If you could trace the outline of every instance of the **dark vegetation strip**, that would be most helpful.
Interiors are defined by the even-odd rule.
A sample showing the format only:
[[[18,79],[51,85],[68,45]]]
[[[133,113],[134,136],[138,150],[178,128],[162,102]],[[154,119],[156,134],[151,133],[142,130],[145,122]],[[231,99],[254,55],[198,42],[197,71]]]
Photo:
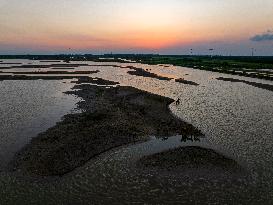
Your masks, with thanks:
[[[94,78],[83,76],[81,77],[79,77],[77,81],[72,81],[71,83],[81,84],[85,83],[89,83],[99,85],[118,85],[119,83],[120,82],[116,82],[107,80],[100,78]]]
[[[84,55],[4,55],[0,56],[0,59],[19,59],[42,60],[63,60],[67,62],[70,61],[83,61],[106,62],[110,62],[129,63],[121,59],[125,59],[137,62],[138,63],[143,63],[153,65],[163,65],[165,64],[179,66],[189,67],[197,69],[210,71],[244,76],[269,80],[273,80],[272,72],[273,68],[273,56],[253,56],[255,57],[247,56],[210,56],[176,55],[160,55],[124,54],[119,54],[111,55],[113,54],[97,55],[86,54]],[[261,69],[269,69],[272,71],[261,71]]]
[[[98,64],[100,65],[92,64],[88,64],[88,66],[93,67],[101,67],[99,66],[104,67],[112,67],[121,68],[125,68],[127,67],[123,67],[118,65],[108,65]],[[76,69],[71,67],[73,66],[70,67],[71,66],[67,67],[49,67],[52,69]]]
[[[244,76],[248,77],[264,79],[269,80],[273,80],[273,57],[261,57],[257,58],[253,57],[234,57],[202,56],[150,56],[148,57],[139,58],[136,62],[143,63],[152,65],[165,64],[169,64],[177,66],[189,67],[191,68],[210,71],[229,74]],[[265,71],[260,69],[269,69],[269,71]]]
[[[127,68],[135,70],[133,71],[128,71],[128,74],[137,76],[148,77],[157,79],[162,80],[171,80],[174,78],[170,78],[158,75],[150,72],[141,68],[139,68],[132,66],[125,66],[106,64],[107,65],[100,64],[102,65],[90,64],[75,64],[68,63],[64,64],[60,64],[42,65],[28,65],[14,66],[2,68],[3,69],[22,68],[42,68],[61,69],[76,69],[71,67],[75,66],[73,67],[88,66],[92,66],[96,67],[99,66],[108,67]],[[11,72],[9,73],[18,74],[56,74],[58,73],[48,71],[46,72]],[[195,83],[188,81],[184,80],[183,82],[180,78],[175,81],[178,82],[192,85],[196,85]],[[42,62],[61,62],[59,61],[39,61]],[[67,74],[67,72],[59,72],[58,74]],[[79,74],[89,74],[87,73],[76,73]],[[162,65],[162,66],[166,67],[165,66],[166,65]],[[166,66],[167,67],[169,67],[170,66]]]
[[[29,64],[27,65],[14,66],[6,67],[1,67],[1,69],[6,69],[21,68],[49,68],[53,67],[57,68],[59,67],[63,68],[68,67],[75,67],[88,66],[88,64],[58,64],[42,65],[33,65]]]
[[[260,83],[254,82],[243,80],[236,79],[230,78],[228,78],[220,77],[215,79],[223,81],[235,82],[239,82],[243,83],[259,88],[271,91],[273,91],[273,85]]]
[[[170,78],[158,75],[154,73],[151,73],[141,68],[137,68],[132,66],[130,67],[130,66],[126,68],[129,68],[135,70],[133,71],[128,71],[128,74],[138,76],[153,78],[160,80],[172,80],[172,78]]]
[[[3,63],[1,60],[0,65],[21,65],[23,63]]]
[[[192,81],[186,80],[182,78],[178,78],[180,79],[175,79],[175,82],[186,84],[191,85],[198,86],[199,84]]]
[[[39,68],[43,69],[43,68],[60,69],[71,69],[75,67],[89,66],[96,67],[100,66],[105,67],[112,67],[123,68],[127,68],[117,65],[109,65],[111,64],[106,65],[100,64],[102,65],[90,64],[72,64],[68,63],[66,64],[59,64],[41,65],[34,65],[30,64],[17,66],[1,67],[0,68],[1,69],[9,69],[18,68],[16,69],[25,68],[30,68],[28,69],[35,68]]]
[[[126,66],[114,65],[108,64],[104,65],[80,64],[70,64],[66,63],[68,64],[61,64],[41,65],[28,65],[14,66],[3,68],[1,69],[21,68],[41,68],[62,69],[76,69],[71,67],[73,66],[77,67],[84,66],[92,66],[96,67],[98,66],[109,67],[126,68],[134,70],[132,71],[128,71],[128,74],[138,76],[147,77],[156,79],[169,81],[173,79],[173,78],[166,77],[158,75],[154,73],[149,72],[148,70],[144,70],[143,68],[139,68],[132,66]],[[38,71],[30,72],[2,72],[0,71],[2,73],[23,74],[27,75],[28,74],[92,74],[100,71],[77,71],[73,72],[61,71],[49,71],[41,72],[43,71],[36,72]],[[198,84],[194,82],[181,79],[176,79],[175,81],[177,82],[186,84],[191,85],[198,85]]]
[[[87,66],[90,64],[77,64],[69,63],[67,64],[51,64],[50,67],[76,67]]]
[[[1,73],[6,73],[17,74],[21,75],[22,74],[26,75],[35,74],[92,74],[100,72],[97,70],[95,71],[76,71],[72,72],[66,71],[43,71],[45,72],[41,71],[25,72],[0,72]]]
[[[48,63],[54,62],[52,63],[57,62],[61,62],[63,61],[55,60],[41,60],[43,61],[39,61],[43,63],[44,62],[50,62]]]
[[[100,78],[94,78],[87,76],[31,76],[19,75],[13,76],[9,75],[5,75],[1,76],[0,74],[0,81],[11,80],[55,80],[74,79],[78,79],[75,81],[71,81],[71,83],[80,84],[84,84],[89,83],[97,85],[105,85],[110,86],[117,85],[120,83],[118,82],[110,81]]]
[[[148,136],[172,136],[177,134],[188,135],[203,136],[201,132],[193,126],[174,117],[168,109],[168,105],[175,101],[171,99],[153,94],[130,87],[103,87],[86,84],[82,84],[74,87],[76,90],[66,93],[76,95],[84,100],[78,103],[79,108],[84,111],[83,113],[71,114],[65,116],[62,122],[42,133],[31,141],[17,156],[12,164],[13,170],[19,169],[24,172],[40,176],[61,176],[69,172],[82,165],[95,156],[116,147],[146,140]]]
[[[79,78],[83,76],[75,76],[77,75],[69,76],[45,76],[47,75],[41,76],[36,76],[38,75],[34,76],[20,75],[0,75],[0,81],[15,80],[57,80],[72,79]],[[87,76],[86,76],[87,78],[89,77]]]
[[[129,68],[135,70],[133,71],[128,71],[128,74],[137,76],[148,77],[157,79],[161,80],[165,80],[169,81],[173,79],[174,78],[170,78],[162,76],[152,73],[148,72],[148,71],[141,68],[137,68],[132,66],[128,66],[125,68]],[[200,85],[192,81],[187,80],[180,78],[179,79],[175,79],[175,83],[176,82],[184,84],[197,86]]]
[[[49,68],[55,70],[73,70],[76,68],[72,67],[56,67],[58,68],[54,67]]]

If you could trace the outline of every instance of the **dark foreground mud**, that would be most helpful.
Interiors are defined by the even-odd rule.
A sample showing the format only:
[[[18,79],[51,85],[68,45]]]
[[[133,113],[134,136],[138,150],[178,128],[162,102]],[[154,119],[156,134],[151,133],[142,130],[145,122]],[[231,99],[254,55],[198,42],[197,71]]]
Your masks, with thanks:
[[[63,120],[54,127],[41,134],[32,140],[30,144],[23,149],[17,156],[11,165],[12,169],[34,175],[43,176],[63,175],[82,165],[92,158],[106,151],[119,146],[142,141],[147,139],[149,135],[162,136],[185,135],[202,136],[201,132],[191,125],[176,118],[169,112],[168,105],[174,101],[169,98],[156,95],[130,87],[100,87],[88,84],[81,84],[74,87],[78,90],[67,93],[81,97],[84,101],[79,103],[79,108],[85,111],[82,113],[66,115]]]

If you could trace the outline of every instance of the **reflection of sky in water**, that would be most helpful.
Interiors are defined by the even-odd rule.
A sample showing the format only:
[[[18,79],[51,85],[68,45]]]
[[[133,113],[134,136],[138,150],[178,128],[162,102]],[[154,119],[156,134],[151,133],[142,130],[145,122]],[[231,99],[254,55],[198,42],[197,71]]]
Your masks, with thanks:
[[[273,82],[223,74],[170,66],[172,67],[154,66],[135,64],[122,64],[122,66],[131,65],[146,69],[157,74],[190,80],[200,84],[199,86],[184,85],[173,81],[162,81],[155,79],[133,76],[126,74],[129,69],[125,68],[104,67],[100,65],[119,65],[119,63],[99,63],[89,62],[87,63],[99,65],[96,67],[79,67],[74,70],[95,70],[99,69],[101,72],[90,76],[95,77],[99,77],[109,80],[118,81],[123,85],[127,85],[176,99],[181,98],[181,105],[177,106],[171,104],[170,108],[174,114],[196,126],[203,131],[206,135],[208,142],[222,151],[231,155],[243,164],[247,166],[252,173],[253,177],[257,176],[257,180],[262,182],[262,187],[272,194],[271,190],[273,175],[273,132],[273,92],[241,83],[234,83],[215,80],[218,77],[229,77],[267,84],[273,84]],[[54,124],[48,116],[56,114],[58,118],[72,108],[75,102],[74,97],[62,95],[62,99],[56,96],[56,87],[59,92],[69,89],[72,85],[51,81],[23,81],[13,82],[3,81],[0,85],[5,84],[15,88],[22,84],[26,89],[26,95],[31,96],[35,94],[34,99],[32,112],[26,114],[37,116],[45,116],[45,120],[39,121],[27,121],[20,127],[28,129],[30,124],[38,127],[42,124],[46,124],[50,126]],[[6,86],[0,88],[1,96],[7,96],[1,99],[1,101],[12,98],[11,93],[4,92],[10,88]],[[5,104],[13,107],[18,102],[18,95],[14,94],[15,103],[6,100]],[[40,91],[44,92],[43,96],[55,96],[52,104],[51,97],[48,102],[38,94]],[[20,123],[22,118],[27,118],[22,107],[17,113],[21,116]],[[77,183],[84,183],[85,171],[82,170],[81,177]],[[11,135],[13,142],[19,141],[19,139]],[[71,192],[75,193],[80,190],[80,186],[75,189]],[[63,104],[67,105],[61,109],[58,105]],[[32,90],[34,85],[36,88],[37,94]],[[8,133],[16,132],[9,127],[12,132],[6,131]]]
[[[15,152],[27,143],[28,143],[31,138],[36,136],[40,132],[44,131],[55,124],[64,115],[69,112],[74,108],[77,101],[76,98],[70,95],[66,95],[61,93],[70,89],[71,85],[62,83],[61,81],[42,81],[38,80],[36,81],[0,81],[0,96],[1,94],[0,103],[1,104],[0,111],[1,115],[0,116],[0,137],[1,135],[0,151],[1,165],[5,164],[6,161],[10,159]]]

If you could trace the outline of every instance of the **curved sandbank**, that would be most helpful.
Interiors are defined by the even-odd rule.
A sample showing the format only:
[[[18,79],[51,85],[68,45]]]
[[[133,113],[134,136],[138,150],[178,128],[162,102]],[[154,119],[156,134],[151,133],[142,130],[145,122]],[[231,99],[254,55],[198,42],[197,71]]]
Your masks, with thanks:
[[[72,79],[79,79],[83,77],[88,78],[90,77],[88,76],[84,76],[72,75],[68,76],[64,75],[65,76],[59,75],[51,75],[53,76],[45,75],[34,75],[30,76],[26,75],[0,75],[0,81],[17,80],[57,80]]]
[[[221,170],[223,171],[236,173],[237,172],[241,172],[242,168],[237,164],[237,162],[222,155],[211,149],[195,146],[184,146],[186,147],[181,147],[169,150],[144,157],[139,160],[138,164],[147,168],[155,168],[165,170],[177,170],[181,171],[191,169],[191,172],[200,172],[200,170],[205,169]]]
[[[47,131],[32,139],[31,143],[18,153],[11,165],[12,169],[25,173],[38,176],[60,176],[65,174],[84,164],[89,160],[94,157],[113,148],[146,140],[148,136],[160,136],[164,137],[177,135],[188,136],[203,136],[201,132],[191,125],[173,116],[167,106],[175,101],[169,98],[153,94],[130,87],[114,87],[98,86],[87,84],[75,85],[75,90],[66,93],[76,95],[84,100],[77,104],[84,113],[71,114],[64,116],[63,121],[58,123]],[[108,80],[107,85],[112,84]],[[113,85],[117,83],[112,82]]]

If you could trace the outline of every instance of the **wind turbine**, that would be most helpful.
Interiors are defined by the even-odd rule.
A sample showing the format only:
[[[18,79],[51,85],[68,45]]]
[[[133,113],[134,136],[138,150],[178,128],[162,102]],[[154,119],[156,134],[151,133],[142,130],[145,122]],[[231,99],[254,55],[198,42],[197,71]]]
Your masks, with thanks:
[[[254,52],[256,52],[256,49],[255,48],[251,48],[252,52],[252,58],[254,56]]]
[[[209,50],[211,54],[211,58],[212,58],[214,49],[212,48],[209,49]]]

